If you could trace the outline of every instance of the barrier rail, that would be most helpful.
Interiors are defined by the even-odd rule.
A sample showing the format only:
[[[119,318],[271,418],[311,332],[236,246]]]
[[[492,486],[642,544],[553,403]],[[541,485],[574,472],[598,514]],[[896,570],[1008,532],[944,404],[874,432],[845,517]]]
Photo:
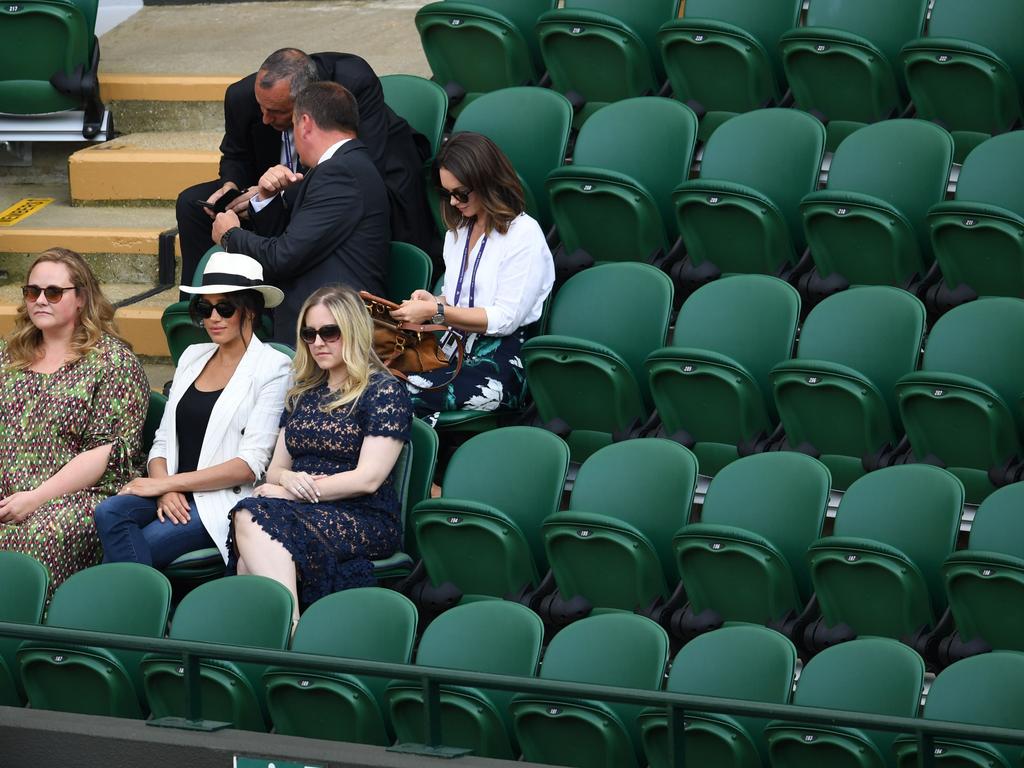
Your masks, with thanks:
[[[390,663],[375,662],[311,654],[161,638],[148,638],[34,625],[0,622],[0,636],[23,638],[27,640],[173,654],[182,656],[187,707],[186,727],[202,729],[202,706],[199,687],[200,662],[205,658],[398,679],[419,680],[423,684],[426,743],[422,754],[445,754],[440,717],[440,687],[447,684],[529,693],[566,699],[590,699],[665,708],[668,718],[671,765],[685,768],[685,712],[705,712],[914,734],[918,740],[918,766],[932,768],[935,764],[935,739],[940,738],[1024,745],[1024,731],[908,717],[892,717],[850,711],[765,703],[655,691],[648,691]]]

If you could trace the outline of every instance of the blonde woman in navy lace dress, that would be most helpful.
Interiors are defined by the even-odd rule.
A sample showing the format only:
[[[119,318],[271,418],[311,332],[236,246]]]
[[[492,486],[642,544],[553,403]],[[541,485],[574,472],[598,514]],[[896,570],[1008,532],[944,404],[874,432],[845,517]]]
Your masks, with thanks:
[[[265,483],[232,510],[233,521],[228,546],[231,566],[240,574],[250,573],[271,577],[285,585],[296,599],[296,610],[334,591],[375,584],[371,560],[389,556],[401,546],[400,506],[390,474],[410,433],[412,409],[406,389],[384,369],[372,349],[372,324],[358,295],[348,287],[328,286],[311,295],[300,310],[294,384],[288,393],[281,431]]]

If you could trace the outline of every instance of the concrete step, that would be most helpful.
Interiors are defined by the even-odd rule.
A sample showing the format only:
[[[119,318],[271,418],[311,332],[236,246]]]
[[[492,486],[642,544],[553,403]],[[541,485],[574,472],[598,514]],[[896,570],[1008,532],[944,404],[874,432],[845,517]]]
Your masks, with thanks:
[[[137,355],[160,359],[156,362],[167,362],[169,352],[160,322],[163,310],[178,299],[177,286],[117,310],[115,316],[119,331],[125,339],[131,343]],[[13,329],[16,312],[23,302],[19,285],[0,286],[0,334],[5,336]],[[140,289],[139,284],[104,283],[102,287],[104,294],[114,303],[139,295]]]
[[[113,113],[115,130],[122,134],[173,130],[182,131],[222,131],[224,125],[223,98],[226,87],[246,74],[216,75],[134,74],[102,73],[100,78],[101,96]]]
[[[0,269],[5,275],[5,281],[18,285],[25,281],[27,268],[40,252],[50,247],[59,246],[78,251],[85,257],[101,282],[133,284],[137,293],[158,283],[158,237],[161,232],[173,228],[176,224],[173,210],[165,207],[114,208],[110,207],[89,208],[72,206],[66,187],[59,185],[24,185],[6,184],[0,178],[0,210],[4,210],[25,198],[52,199],[50,203],[13,225],[0,227]]]
[[[182,188],[217,177],[220,155],[218,149],[222,135],[220,131],[165,132],[132,133],[101,144],[92,145],[73,153],[68,160],[70,197],[73,204],[101,205],[105,204],[172,205]]]

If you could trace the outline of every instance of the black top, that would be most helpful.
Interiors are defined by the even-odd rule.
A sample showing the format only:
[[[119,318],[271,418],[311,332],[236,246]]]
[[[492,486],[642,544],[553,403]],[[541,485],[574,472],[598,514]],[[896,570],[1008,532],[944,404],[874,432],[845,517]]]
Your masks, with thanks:
[[[194,381],[177,404],[176,413],[176,426],[178,446],[178,473],[196,471],[201,449],[212,410],[223,390],[207,392],[197,390]]]

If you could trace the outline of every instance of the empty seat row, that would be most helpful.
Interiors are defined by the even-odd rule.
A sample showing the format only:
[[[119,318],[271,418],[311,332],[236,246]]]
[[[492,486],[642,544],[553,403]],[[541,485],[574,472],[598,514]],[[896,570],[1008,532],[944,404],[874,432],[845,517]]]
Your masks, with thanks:
[[[895,4],[881,0],[854,3],[809,0],[805,26],[798,26],[801,1],[700,0],[635,3],[619,0],[574,0],[557,9],[551,0],[517,3],[500,0],[453,1],[429,3],[417,12],[416,23],[435,80],[468,102],[480,94],[503,87],[540,83],[571,96],[578,106],[577,127],[604,104],[670,89],[676,99],[693,105],[702,115],[701,138],[706,138],[731,115],[785,102],[790,87],[796,107],[818,114],[829,124],[831,149],[854,128],[906,113],[911,100],[919,116],[942,123],[956,134],[959,160],[984,137],[1011,129],[1020,122],[1024,66],[1017,43],[1024,30],[1024,13],[1014,0],[986,0],[969,4],[958,0],[935,0],[926,29],[927,0]]]

